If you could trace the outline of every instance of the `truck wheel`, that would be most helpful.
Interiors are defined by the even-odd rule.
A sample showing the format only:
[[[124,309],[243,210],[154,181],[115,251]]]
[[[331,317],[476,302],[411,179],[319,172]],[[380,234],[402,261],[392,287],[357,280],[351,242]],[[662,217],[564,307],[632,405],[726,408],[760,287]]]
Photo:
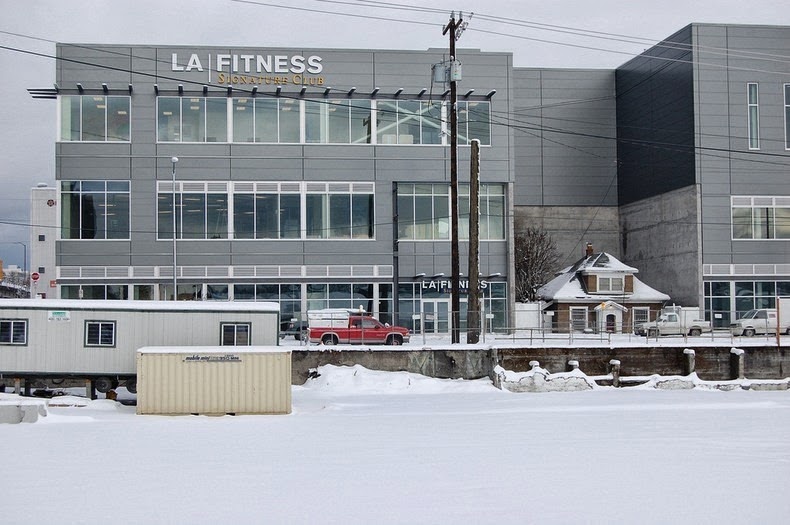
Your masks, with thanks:
[[[128,391],[133,394],[137,394],[137,379],[135,378],[130,378],[125,381],[125,386]]]
[[[790,327],[786,329],[785,333],[786,335],[790,335]]]
[[[744,330],[743,335],[747,337],[753,337],[755,334],[755,330],[750,328]]]
[[[107,377],[100,377],[93,380],[93,384],[96,390],[101,393],[105,394],[109,391],[113,389],[113,380]]]
[[[696,328],[690,330],[690,335],[693,336],[700,336],[701,334],[702,333],[700,329],[696,329]]]
[[[648,337],[657,337],[658,335],[658,331],[654,329],[649,329],[647,333],[648,335]]]
[[[398,346],[403,344],[402,337],[401,337],[397,335],[389,335],[387,339],[387,344],[389,345]]]
[[[325,345],[336,345],[337,343],[337,339],[335,336],[331,335],[325,335],[322,339],[322,343]]]

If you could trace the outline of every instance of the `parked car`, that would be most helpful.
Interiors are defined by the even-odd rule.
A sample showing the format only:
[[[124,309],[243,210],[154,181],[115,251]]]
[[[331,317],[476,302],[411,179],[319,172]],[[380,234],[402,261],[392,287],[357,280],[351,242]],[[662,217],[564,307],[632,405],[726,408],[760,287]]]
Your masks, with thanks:
[[[699,309],[691,307],[681,307],[672,305],[664,308],[659,316],[654,322],[650,322],[639,324],[635,327],[635,334],[653,337],[672,335],[683,335],[698,336],[705,332],[711,332],[712,328],[710,322],[700,318]]]
[[[309,326],[309,339],[311,343],[318,343],[326,345],[347,344],[376,344],[399,345],[409,341],[410,334],[407,328],[382,323],[377,319],[360,311],[340,309],[313,310],[308,312]]]
[[[309,333],[309,329],[307,321],[303,321],[296,319],[292,319],[290,320],[282,321],[280,324],[280,339],[283,339],[287,336],[293,336],[294,339],[299,340],[306,340]]]

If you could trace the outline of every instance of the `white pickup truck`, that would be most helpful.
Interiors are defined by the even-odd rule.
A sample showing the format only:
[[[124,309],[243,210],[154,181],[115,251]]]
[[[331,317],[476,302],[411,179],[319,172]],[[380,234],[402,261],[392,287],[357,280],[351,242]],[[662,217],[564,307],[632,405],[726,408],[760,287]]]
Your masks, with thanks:
[[[763,334],[772,335],[777,333],[777,319],[779,323],[778,331],[790,336],[790,298],[779,298],[779,312],[773,308],[752,309],[747,312],[736,321],[730,324],[731,333],[736,336],[743,336],[750,337],[759,334]]]
[[[699,309],[674,306],[663,308],[661,315],[655,321],[646,323],[639,324],[635,326],[635,334],[653,337],[672,335],[683,335],[698,336],[705,332],[712,332],[711,323],[705,320],[699,319]]]

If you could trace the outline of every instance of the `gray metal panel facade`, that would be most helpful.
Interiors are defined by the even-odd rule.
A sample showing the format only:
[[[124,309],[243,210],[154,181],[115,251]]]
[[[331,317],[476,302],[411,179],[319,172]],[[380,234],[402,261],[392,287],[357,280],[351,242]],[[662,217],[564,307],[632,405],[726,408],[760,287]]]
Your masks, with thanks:
[[[701,189],[701,215],[703,264],[786,264],[790,259],[790,248],[788,240],[732,240],[731,196],[790,196],[790,157],[786,148],[784,85],[790,83],[790,63],[776,58],[790,55],[790,27],[713,25],[694,25],[696,106],[698,152],[697,157],[697,174]],[[748,83],[757,83],[759,91],[759,149],[750,151],[748,140],[747,87]]]
[[[308,85],[305,93],[290,80],[278,86],[282,97],[370,101],[375,88],[375,100],[396,100],[396,92],[402,88],[400,99],[419,100],[446,100],[446,84],[432,82],[432,65],[448,58],[443,51],[397,51],[197,47],[168,47],[59,44],[58,55],[82,62],[58,61],[57,80],[61,95],[76,95],[79,82],[87,94],[102,94],[102,83],[107,83],[110,95],[128,95],[131,83],[130,143],[63,142],[56,145],[57,180],[131,180],[131,239],[122,241],[90,240],[59,240],[57,247],[58,267],[162,267],[162,273],[150,279],[131,282],[166,283],[173,279],[167,267],[172,264],[172,240],[157,240],[157,183],[172,180],[172,156],[178,157],[177,174],[178,181],[315,181],[374,182],[375,238],[371,240],[306,239],[260,240],[177,240],[178,267],[289,266],[349,266],[391,267],[393,263],[393,182],[450,183],[450,147],[437,145],[206,143],[157,142],[157,96],[179,96],[179,85],[185,97],[250,97],[252,84],[234,84],[230,90],[209,67],[209,56],[217,53],[304,56],[319,55],[322,59],[321,85]],[[493,123],[491,145],[481,147],[481,180],[506,185],[506,196],[515,178],[512,131],[503,117],[512,111],[512,54],[459,49],[456,57],[463,63],[463,78],[459,83],[457,100],[490,100]],[[450,240],[446,241],[400,241],[401,275],[451,273]],[[486,242],[480,260],[482,274],[511,275],[512,259],[507,239]],[[469,181],[470,147],[459,146],[459,183]],[[172,70],[174,52],[182,68],[193,53],[199,56],[205,71]],[[103,276],[80,277],[61,276],[61,284],[107,283]],[[252,278],[242,279],[229,276],[193,278],[189,282],[261,282]],[[276,96],[278,84],[256,79],[257,96]],[[327,277],[310,277],[303,274],[286,282],[327,282]],[[506,233],[512,231],[512,203],[506,199]],[[393,281],[387,272],[372,280],[384,283]],[[462,258],[460,271],[465,272],[466,260]],[[269,282],[284,282],[274,275]]]
[[[529,69],[515,68],[514,73],[514,110],[510,123],[514,129],[516,167],[515,206],[617,206],[617,168],[613,161],[616,155],[616,133],[614,87],[614,72],[610,70],[583,70]]]

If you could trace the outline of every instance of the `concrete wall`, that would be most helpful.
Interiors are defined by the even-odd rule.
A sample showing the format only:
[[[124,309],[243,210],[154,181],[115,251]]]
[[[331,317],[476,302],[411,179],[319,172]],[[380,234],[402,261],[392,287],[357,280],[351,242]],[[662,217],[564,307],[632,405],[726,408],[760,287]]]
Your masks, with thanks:
[[[531,370],[530,361],[539,361],[541,366],[552,373],[568,371],[568,360],[578,360],[580,370],[588,375],[606,375],[609,371],[609,361],[615,359],[621,361],[621,376],[684,375],[687,359],[683,351],[691,345],[674,347],[592,348],[496,348],[465,350],[451,350],[445,349],[408,351],[334,350],[297,350],[292,352],[292,384],[303,384],[308,378],[311,370],[323,365],[348,366],[359,364],[369,369],[387,371],[405,371],[440,378],[473,379],[492,376],[495,365],[517,372],[525,372]],[[790,376],[790,354],[785,347],[768,346],[744,348],[745,376],[752,379],[783,379]],[[721,347],[701,347],[696,349],[696,372],[702,380],[732,380],[731,346]]]
[[[613,206],[519,206],[515,209],[516,225],[531,226],[545,231],[550,234],[556,246],[559,258],[556,270],[559,271],[585,256],[586,242],[592,243],[596,252],[605,251],[622,260],[620,247],[619,216],[618,208]]]
[[[626,205],[620,208],[620,227],[622,231],[622,262],[639,269],[638,278],[649,285],[671,296],[671,301],[684,306],[703,306],[701,299],[701,254],[699,244],[699,219],[697,186],[691,186]]]

